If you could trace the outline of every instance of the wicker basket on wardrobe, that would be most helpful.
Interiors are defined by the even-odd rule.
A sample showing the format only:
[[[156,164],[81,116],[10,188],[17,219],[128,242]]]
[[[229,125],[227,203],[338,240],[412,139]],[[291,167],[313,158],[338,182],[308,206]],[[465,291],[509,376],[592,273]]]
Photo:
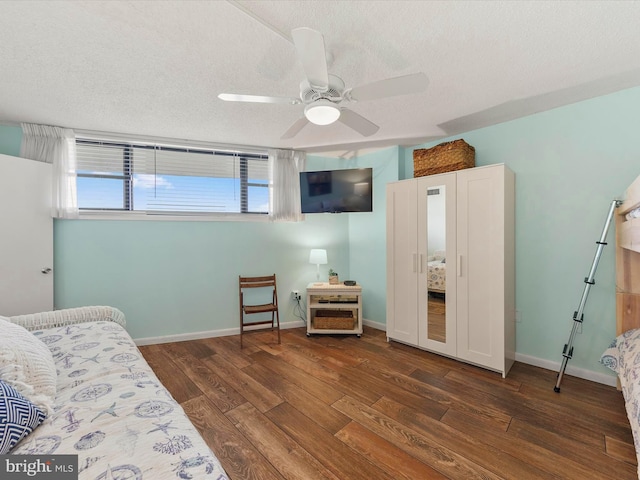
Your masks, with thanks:
[[[453,141],[442,143],[431,148],[427,149],[417,149],[413,151],[414,163],[414,177],[418,177],[475,167],[475,151],[474,147],[466,143],[463,139]]]

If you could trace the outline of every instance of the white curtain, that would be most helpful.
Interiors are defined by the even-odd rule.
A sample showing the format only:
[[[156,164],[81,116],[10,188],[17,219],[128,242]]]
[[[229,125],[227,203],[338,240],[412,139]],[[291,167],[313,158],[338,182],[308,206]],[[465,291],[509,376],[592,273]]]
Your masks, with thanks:
[[[274,221],[299,221],[303,219],[301,212],[300,201],[300,189],[299,172],[304,171],[306,160],[306,153],[301,151],[273,149],[275,150],[269,150],[269,182],[272,189],[270,211],[270,218]]]
[[[78,218],[78,212],[76,182],[76,164],[75,135],[73,130],[52,126],[22,123],[22,134],[21,157],[53,164],[53,192],[52,215],[57,218]]]

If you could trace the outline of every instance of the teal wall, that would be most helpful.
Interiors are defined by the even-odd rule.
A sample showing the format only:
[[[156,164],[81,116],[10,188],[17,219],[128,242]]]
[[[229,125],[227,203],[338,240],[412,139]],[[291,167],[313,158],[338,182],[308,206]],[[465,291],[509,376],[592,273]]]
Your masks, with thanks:
[[[294,288],[303,292],[307,284],[315,280],[315,267],[308,263],[309,249],[327,248],[329,263],[321,267],[321,276],[326,280],[329,267],[337,270],[343,278],[368,279],[370,270],[375,272],[376,284],[364,289],[368,299],[364,312],[365,318],[385,324],[384,231],[384,186],[388,178],[397,179],[398,154],[396,147],[355,160],[345,160],[309,156],[307,170],[317,170],[374,166],[374,206],[376,213],[307,215],[304,222],[296,223],[93,220],[55,220],[54,225],[55,273],[55,308],[94,304],[115,305],[126,313],[129,331],[134,338],[141,338],[238,328],[237,275],[277,273],[282,322],[297,320],[290,293]],[[350,221],[378,236],[364,248],[352,248]],[[382,259],[382,263],[374,262],[360,270],[350,251],[361,257],[366,253]]]
[[[341,280],[354,279],[363,286],[363,318],[384,326],[386,323],[386,184],[399,179],[400,147],[392,147],[383,150],[361,155],[353,159],[309,157],[308,170],[342,169],[353,168],[373,168],[373,212],[340,214],[347,218],[348,248],[348,268],[335,266],[330,253],[328,253],[329,266],[338,272]]]
[[[567,341],[571,330],[573,313],[578,307],[584,288],[583,279],[588,275],[611,201],[620,197],[630,182],[640,174],[640,153],[637,140],[640,133],[640,88],[634,88],[456,136],[451,138],[462,138],[476,148],[476,166],[505,162],[516,174],[516,308],[521,312],[522,320],[517,326],[517,353],[556,362],[562,361],[562,347]],[[615,235],[612,227],[595,277],[596,283],[590,292],[584,313],[583,333],[574,341],[574,357],[568,365],[600,373],[611,373],[598,363],[600,355],[615,336]],[[411,177],[413,149],[405,149],[404,153],[404,169]],[[431,147],[438,141],[415,148]]]
[[[256,275],[277,274],[282,323],[296,320],[290,292],[293,288],[304,292],[306,285],[315,280],[316,268],[308,262],[309,249],[320,246],[326,248],[334,265],[346,268],[348,264],[347,216],[333,215],[316,215],[301,223],[287,223],[172,221],[56,220],[54,228],[55,262],[55,307],[62,308],[83,305],[112,305],[121,309],[127,317],[128,329],[134,338],[141,338],[238,328],[238,275]],[[322,274],[326,277],[327,269],[323,267]]]
[[[12,126],[0,125],[0,153],[7,154],[5,155],[19,156],[22,138],[22,129],[18,126]]]
[[[374,180],[373,186],[374,198],[374,205],[372,213],[351,214],[349,222],[349,256],[351,277],[361,283],[363,290],[363,318],[382,324],[386,324],[386,184],[398,180],[399,148],[395,147],[389,149],[364,155],[357,159],[357,167],[372,167]]]

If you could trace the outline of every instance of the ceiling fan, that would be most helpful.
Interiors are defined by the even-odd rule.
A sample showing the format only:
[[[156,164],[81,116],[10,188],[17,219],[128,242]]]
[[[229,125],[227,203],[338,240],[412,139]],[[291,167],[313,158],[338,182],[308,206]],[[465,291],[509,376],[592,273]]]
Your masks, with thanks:
[[[364,136],[370,136],[378,132],[379,126],[344,106],[349,103],[422,92],[427,88],[428,80],[424,73],[420,73],[391,78],[352,88],[345,88],[345,84],[341,78],[328,73],[324,43],[324,39],[321,33],[310,28],[303,27],[292,30],[293,42],[307,78],[300,83],[300,93],[299,98],[220,93],[217,97],[225,101],[299,105],[304,104],[304,116],[294,123],[281,138],[286,139],[294,137],[310,122],[319,125],[327,125],[339,121]]]

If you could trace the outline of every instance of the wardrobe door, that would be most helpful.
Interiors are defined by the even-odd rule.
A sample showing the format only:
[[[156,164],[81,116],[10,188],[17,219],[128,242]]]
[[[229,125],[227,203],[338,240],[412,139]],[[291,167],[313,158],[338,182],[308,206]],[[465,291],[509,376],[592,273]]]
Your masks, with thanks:
[[[418,262],[418,308],[417,319],[419,327],[419,345],[432,351],[451,356],[456,356],[456,274],[455,270],[456,228],[456,177],[455,172],[418,178],[417,190]]]
[[[417,298],[417,272],[418,266],[417,221],[417,183],[413,180],[407,180],[400,182],[387,184],[387,337],[414,345],[418,345]]]
[[[504,166],[498,165],[458,171],[458,193],[457,216],[457,278],[458,282],[457,311],[457,356],[461,359],[503,372],[505,368],[504,314],[505,310],[505,263],[504,259],[505,245]]]

